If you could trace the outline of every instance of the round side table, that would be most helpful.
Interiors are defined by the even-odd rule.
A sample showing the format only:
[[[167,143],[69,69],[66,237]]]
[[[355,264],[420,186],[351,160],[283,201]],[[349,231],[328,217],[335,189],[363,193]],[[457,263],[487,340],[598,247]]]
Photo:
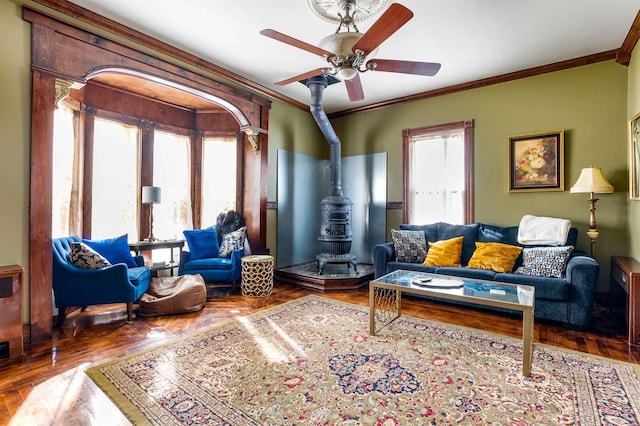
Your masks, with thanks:
[[[259,297],[265,297],[270,296],[273,288],[274,264],[274,257],[267,255],[250,255],[242,258],[241,267],[242,265],[241,282],[241,293],[244,296]]]

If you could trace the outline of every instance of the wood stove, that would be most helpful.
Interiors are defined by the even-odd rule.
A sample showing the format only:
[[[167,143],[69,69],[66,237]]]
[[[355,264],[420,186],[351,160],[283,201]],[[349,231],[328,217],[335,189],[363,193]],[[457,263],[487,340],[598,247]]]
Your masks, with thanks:
[[[357,273],[356,255],[350,254],[352,239],[352,209],[353,203],[348,198],[344,197],[341,182],[341,143],[334,130],[322,106],[322,99],[323,91],[329,83],[329,77],[321,74],[303,81],[310,90],[311,94],[310,110],[317,124],[330,145],[331,184],[330,193],[321,201],[321,226],[319,239],[322,252],[316,256],[318,263],[318,273],[322,274],[327,263],[344,263],[353,267]]]

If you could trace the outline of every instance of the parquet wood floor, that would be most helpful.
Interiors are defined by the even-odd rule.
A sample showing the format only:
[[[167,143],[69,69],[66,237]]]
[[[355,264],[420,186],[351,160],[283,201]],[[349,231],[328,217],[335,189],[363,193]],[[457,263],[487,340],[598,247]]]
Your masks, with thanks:
[[[368,288],[336,292],[324,292],[301,288],[290,284],[276,283],[272,296],[265,298],[249,298],[238,295],[211,298],[202,311],[182,315],[158,317],[139,317],[127,324],[124,304],[94,307],[89,307],[86,312],[76,312],[69,315],[62,329],[54,330],[52,341],[27,347],[21,361],[0,366],[0,425],[125,425],[130,424],[108,399],[83,372],[87,367],[166,342],[223,322],[235,316],[247,314],[313,293],[368,307]],[[605,357],[640,364],[640,350],[628,348],[624,326],[620,318],[615,318],[606,308],[596,307],[590,329],[584,332],[566,330],[560,325],[536,320],[534,341]],[[432,320],[466,326],[519,338],[521,337],[521,318],[494,312],[403,297],[403,313]]]

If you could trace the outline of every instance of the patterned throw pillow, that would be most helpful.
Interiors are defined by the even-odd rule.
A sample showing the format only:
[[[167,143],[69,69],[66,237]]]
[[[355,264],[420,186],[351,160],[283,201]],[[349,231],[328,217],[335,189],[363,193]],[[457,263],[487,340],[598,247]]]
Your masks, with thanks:
[[[236,230],[231,232],[224,235],[223,240],[220,246],[219,253],[219,257],[229,257],[234,250],[240,250],[244,249],[245,240],[246,236],[246,225]]]
[[[426,243],[424,231],[396,230],[392,229],[391,232],[397,262],[423,263],[426,255]]]
[[[76,267],[83,269],[98,269],[111,265],[108,260],[87,245],[81,242],[71,242],[70,245],[71,250],[68,256],[69,262]]]
[[[429,249],[425,260],[424,265],[440,267],[444,267],[448,266],[459,267],[461,266],[461,256],[464,237],[462,236],[434,242],[429,242]]]
[[[475,242],[476,248],[467,266],[470,268],[492,270],[496,272],[508,273],[512,272],[515,263],[522,250],[522,247],[506,244],[494,242]]]
[[[523,265],[514,271],[516,273],[533,276],[544,277],[552,277],[559,278],[563,277],[567,263],[574,248],[573,246],[563,246],[555,247],[532,247],[523,249]]]

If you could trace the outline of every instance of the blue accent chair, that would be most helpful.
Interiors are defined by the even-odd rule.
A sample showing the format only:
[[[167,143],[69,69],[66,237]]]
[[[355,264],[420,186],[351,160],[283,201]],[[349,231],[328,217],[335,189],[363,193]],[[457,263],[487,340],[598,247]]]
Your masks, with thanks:
[[[57,238],[52,240],[53,254],[53,280],[52,284],[55,298],[55,306],[59,309],[58,320],[55,327],[61,327],[66,317],[66,307],[81,307],[83,311],[90,305],[117,303],[123,302],[127,304],[127,318],[129,323],[132,319],[133,303],[139,299],[149,287],[151,280],[150,269],[144,265],[144,260],[142,256],[134,256],[137,267],[128,267],[123,262],[106,267],[97,269],[85,269],[77,268],[68,261],[71,242],[81,242],[80,238],[76,236]]]
[[[181,251],[178,271],[178,275],[201,275],[206,283],[215,282],[230,283],[232,288],[232,293],[235,292],[236,285],[241,276],[241,260],[244,255],[244,250],[238,249],[233,250],[229,257],[220,257],[217,233],[215,228],[211,227],[206,229],[194,230],[186,230],[183,232],[190,251]]]
[[[191,253],[188,251],[181,251],[181,257],[178,271],[178,275],[191,275],[200,274],[207,283],[212,282],[219,282],[230,283],[232,288],[232,293],[235,292],[236,285],[241,276],[241,259],[244,255],[244,250],[234,250],[229,258],[220,258],[220,257],[191,260]]]

